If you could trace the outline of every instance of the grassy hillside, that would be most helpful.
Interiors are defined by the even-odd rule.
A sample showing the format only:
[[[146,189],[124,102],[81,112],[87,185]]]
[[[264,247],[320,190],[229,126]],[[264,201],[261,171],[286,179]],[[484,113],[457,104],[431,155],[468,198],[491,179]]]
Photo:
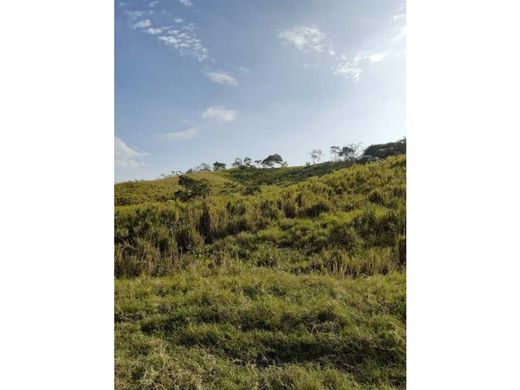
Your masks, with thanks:
[[[121,183],[115,185],[115,202],[116,206],[121,205],[127,205],[144,203],[149,202],[164,202],[173,199],[175,192],[183,188],[179,184],[179,175],[167,178],[155,180],[127,182]],[[206,182],[216,192],[222,191],[229,185],[235,184],[223,175],[216,172],[198,172],[188,175],[194,179]]]
[[[246,191],[250,187],[262,185],[290,185],[312,177],[318,177],[353,164],[349,162],[339,161],[299,167],[289,167],[269,169],[249,168],[237,168],[214,172],[198,172],[187,174],[186,176],[205,183],[210,187],[212,193],[224,193]],[[120,183],[115,185],[115,205],[128,205],[149,202],[163,202],[174,199],[176,191],[183,190],[179,183],[179,175],[155,180],[146,180]]]
[[[405,382],[405,157],[401,155],[366,164],[328,163],[305,167],[269,169],[240,169],[192,174],[180,184],[178,177],[146,182],[116,184],[115,247],[116,298],[116,389],[404,389]]]

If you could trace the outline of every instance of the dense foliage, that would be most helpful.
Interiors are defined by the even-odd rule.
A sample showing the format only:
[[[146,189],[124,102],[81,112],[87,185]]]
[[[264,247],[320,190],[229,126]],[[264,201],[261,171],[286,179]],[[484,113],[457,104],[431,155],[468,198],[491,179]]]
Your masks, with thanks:
[[[359,163],[340,161],[302,167],[260,168],[244,167],[214,172],[202,172],[149,182],[125,183],[116,186],[115,243],[116,303],[116,388],[123,389],[398,389],[405,388],[405,155],[397,155],[373,162]]]

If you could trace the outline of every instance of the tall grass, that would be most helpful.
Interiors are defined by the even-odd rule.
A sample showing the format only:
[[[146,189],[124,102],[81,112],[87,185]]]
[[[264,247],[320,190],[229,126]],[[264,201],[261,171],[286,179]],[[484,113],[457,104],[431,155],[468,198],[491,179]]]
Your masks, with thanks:
[[[405,273],[406,261],[405,156],[396,156],[364,164],[330,163],[307,167],[271,169],[239,169],[213,173],[193,174],[179,182],[177,177],[148,182],[126,183],[116,186],[115,239],[115,389],[248,389],[269,390],[404,389],[406,385],[406,302]]]
[[[164,275],[202,255],[228,261],[233,260],[246,261],[263,256],[261,251],[268,247],[272,257],[283,258],[285,249],[291,248],[296,259],[305,256],[309,259],[331,246],[343,252],[342,256],[351,260],[381,256],[375,263],[386,263],[384,267],[365,267],[364,273],[372,274],[395,268],[403,262],[398,247],[405,233],[405,182],[404,157],[399,156],[375,163],[354,166],[288,186],[264,186],[261,192],[251,195],[244,195],[240,192],[228,194],[215,194],[183,201],[178,199],[160,203],[148,203],[116,207],[115,228],[116,276],[136,276],[140,274]],[[373,252],[372,248],[387,248]]]

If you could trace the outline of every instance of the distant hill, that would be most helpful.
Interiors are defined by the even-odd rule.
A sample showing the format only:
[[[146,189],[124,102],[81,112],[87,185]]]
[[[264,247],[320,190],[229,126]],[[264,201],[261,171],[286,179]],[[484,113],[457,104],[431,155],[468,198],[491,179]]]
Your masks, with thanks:
[[[405,154],[406,150],[406,142],[403,140],[391,143],[369,146],[361,156],[355,161],[331,161],[303,166],[271,168],[242,167],[216,171],[215,172],[207,171],[190,173],[185,175],[193,179],[204,183],[212,194],[246,191],[254,191],[256,186],[267,185],[273,185],[284,186],[300,182],[309,178],[322,176],[346,167],[386,158],[393,155]],[[146,180],[120,183],[115,185],[115,205],[128,205],[149,202],[163,202],[175,199],[175,193],[182,190],[183,186],[179,185],[179,175],[155,180]]]

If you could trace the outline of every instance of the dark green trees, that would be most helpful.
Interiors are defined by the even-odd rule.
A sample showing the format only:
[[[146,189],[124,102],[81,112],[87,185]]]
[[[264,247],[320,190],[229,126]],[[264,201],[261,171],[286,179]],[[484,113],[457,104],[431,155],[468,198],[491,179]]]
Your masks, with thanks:
[[[272,154],[274,155],[270,155],[264,159],[261,163],[262,166],[271,168],[274,167],[275,164],[277,164],[281,166],[283,163],[283,158],[278,154]]]
[[[213,169],[214,171],[218,171],[226,169],[226,164],[221,162],[216,161],[216,162],[213,163]]]

